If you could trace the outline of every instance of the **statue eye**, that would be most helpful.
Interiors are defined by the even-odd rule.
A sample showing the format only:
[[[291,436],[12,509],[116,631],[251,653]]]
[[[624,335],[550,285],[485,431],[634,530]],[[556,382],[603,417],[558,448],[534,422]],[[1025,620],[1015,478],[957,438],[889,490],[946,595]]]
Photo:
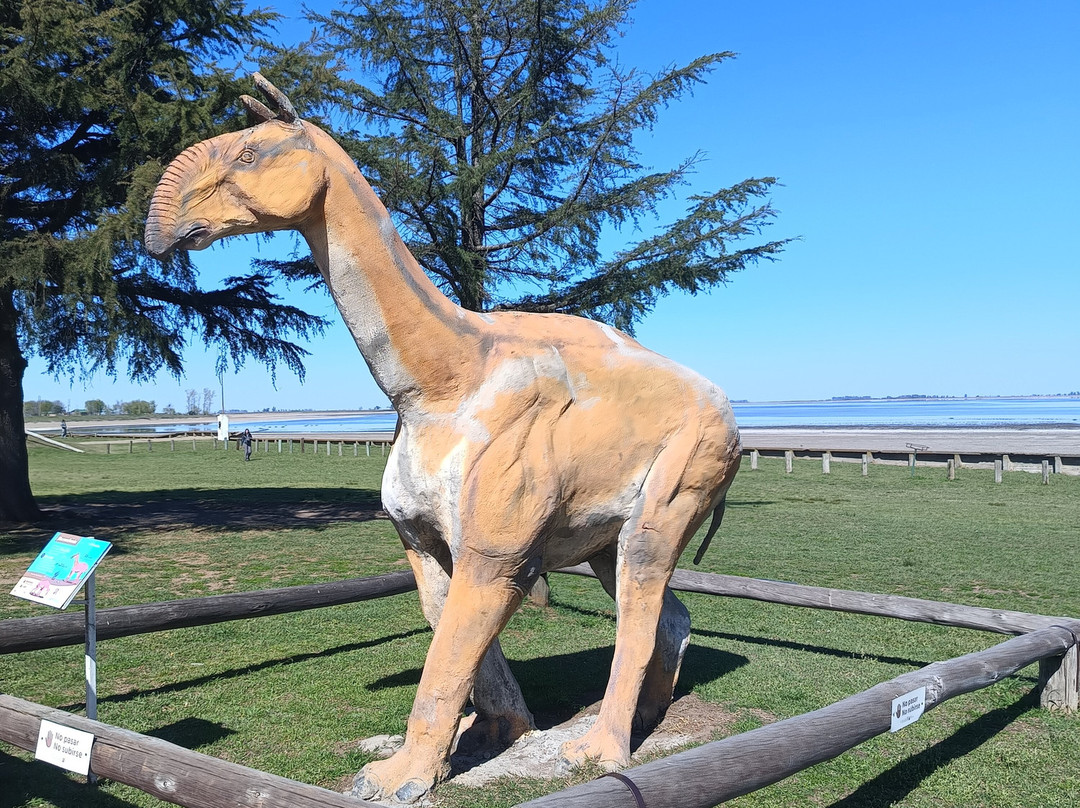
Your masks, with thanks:
[[[237,159],[241,162],[250,164],[254,162],[256,157],[255,152],[248,148],[244,148]]]

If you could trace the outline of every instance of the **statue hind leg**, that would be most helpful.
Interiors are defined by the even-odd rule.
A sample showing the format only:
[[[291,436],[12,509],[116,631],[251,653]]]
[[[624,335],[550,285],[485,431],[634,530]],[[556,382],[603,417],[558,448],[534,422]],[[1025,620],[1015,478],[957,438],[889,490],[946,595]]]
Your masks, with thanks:
[[[689,643],[691,623],[687,609],[669,588],[665,586],[664,598],[656,633],[655,648],[646,670],[633,721],[633,731],[650,731],[662,718],[671,702],[678,679],[682,661]],[[607,593],[616,601],[615,568],[614,548],[610,547],[590,559],[589,563]]]

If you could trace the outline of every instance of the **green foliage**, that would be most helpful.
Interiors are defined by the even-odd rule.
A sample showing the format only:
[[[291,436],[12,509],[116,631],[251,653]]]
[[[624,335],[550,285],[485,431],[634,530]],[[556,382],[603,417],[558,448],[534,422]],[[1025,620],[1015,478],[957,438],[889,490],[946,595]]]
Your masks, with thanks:
[[[0,34],[0,146],[7,180],[0,204],[0,289],[14,295],[23,350],[41,354],[52,372],[115,372],[123,366],[134,379],[150,379],[162,367],[179,376],[189,331],[238,362],[249,355],[268,362],[281,361],[299,371],[303,351],[282,338],[289,333],[307,334],[321,322],[277,302],[264,273],[229,279],[220,291],[201,290],[186,255],[163,264],[148,258],[140,243],[149,197],[166,162],[188,145],[238,124],[237,99],[243,88],[232,70],[217,66],[247,56],[244,43],[256,40],[275,17],[265,11],[248,12],[239,0],[167,0],[150,3],[117,2],[113,0],[27,0],[3,5]]]
[[[106,412],[106,405],[104,401],[99,399],[94,399],[85,401],[85,409],[88,415],[100,415]]]
[[[39,354],[53,374],[125,373],[135,380],[150,380],[161,368],[180,377],[183,351],[191,339],[219,351],[222,363],[238,365],[250,357],[274,367],[278,361],[302,375],[304,349],[290,340],[319,332],[325,321],[281,302],[271,285],[275,277],[262,270],[227,279],[220,289],[203,289],[186,254],[163,263],[150,259],[140,244],[149,198],[165,164],[184,147],[240,124],[237,100],[249,82],[236,80],[236,64],[257,55],[258,42],[277,16],[267,11],[248,11],[241,0],[23,0],[0,4],[0,298],[0,389],[19,391],[26,355]],[[0,413],[0,476],[25,479],[25,461],[12,435],[21,440],[21,424]],[[0,495],[0,519],[32,516],[28,490],[9,501]],[[0,411],[11,412],[18,396],[0,401]]]
[[[774,178],[749,179],[731,188],[691,197],[686,212],[670,224],[652,226],[660,203],[674,195],[703,157],[693,154],[673,168],[654,172],[639,163],[633,137],[655,125],[662,108],[687,94],[732,53],[713,53],[649,76],[621,67],[614,58],[614,43],[630,21],[631,0],[409,0],[368,0],[308,18],[320,27],[322,44],[371,81],[331,80],[326,88],[329,105],[380,131],[377,137],[358,136],[346,145],[393,215],[413,254],[447,293],[469,309],[518,309],[587,315],[629,329],[671,288],[697,292],[724,282],[729,274],[782,250],[785,240],[733,248],[734,243],[757,234],[775,215],[765,198]],[[614,228],[639,229],[646,235],[609,257],[602,254],[601,239]]]
[[[154,401],[136,400],[125,402],[121,405],[121,411],[123,415],[138,416],[149,415],[156,412],[156,405]]]
[[[23,411],[24,415],[29,417],[46,416],[53,414],[62,414],[65,410],[63,403],[59,401],[53,401],[37,399],[32,401],[25,402],[23,406]]]

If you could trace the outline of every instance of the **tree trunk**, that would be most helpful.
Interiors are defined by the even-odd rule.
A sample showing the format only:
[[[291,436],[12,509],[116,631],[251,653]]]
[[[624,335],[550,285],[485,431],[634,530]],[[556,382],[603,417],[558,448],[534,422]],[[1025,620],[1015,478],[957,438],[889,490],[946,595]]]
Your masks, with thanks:
[[[0,481],[0,521],[22,522],[35,520],[41,516],[30,489],[28,458],[25,433],[22,380],[27,364],[18,344],[17,319],[12,286],[4,285],[0,287]]]

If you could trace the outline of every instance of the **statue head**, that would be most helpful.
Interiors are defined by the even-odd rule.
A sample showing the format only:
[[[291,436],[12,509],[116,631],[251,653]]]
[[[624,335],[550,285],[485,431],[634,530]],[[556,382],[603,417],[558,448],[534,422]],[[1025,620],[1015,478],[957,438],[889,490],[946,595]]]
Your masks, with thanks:
[[[245,94],[241,100],[258,123],[243,130],[202,141],[184,151],[167,167],[152,197],[145,233],[145,245],[152,256],[163,257],[176,249],[202,249],[227,236],[287,229],[301,229],[325,187],[325,157],[312,139],[318,129],[299,118],[288,98],[261,75],[254,73],[254,83],[275,110]]]

